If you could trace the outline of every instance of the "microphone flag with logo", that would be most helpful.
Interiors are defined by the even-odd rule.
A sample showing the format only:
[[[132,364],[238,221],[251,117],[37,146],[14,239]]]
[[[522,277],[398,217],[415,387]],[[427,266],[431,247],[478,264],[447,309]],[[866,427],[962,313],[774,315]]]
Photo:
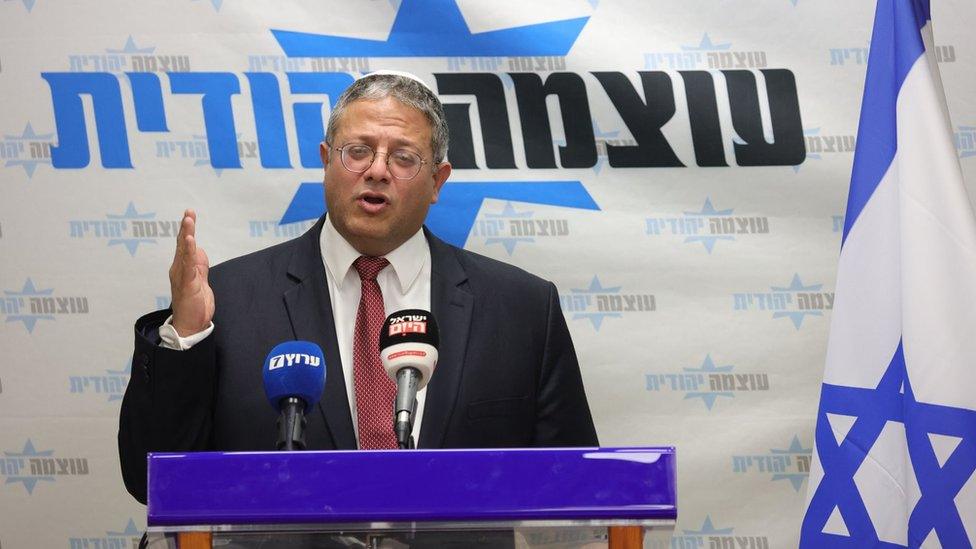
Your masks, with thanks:
[[[323,352],[317,344],[306,341],[289,341],[276,345],[268,355],[264,363],[263,372],[264,388],[267,399],[273,408],[280,413],[277,446],[280,450],[304,449],[304,412],[315,406],[319,401],[325,386],[326,374],[325,362]]]
[[[879,0],[877,4],[839,262],[835,296],[808,488],[808,503],[800,534],[800,547],[971,547],[976,540],[976,337],[976,222],[956,154],[933,45],[930,8],[928,0]]]
[[[379,341],[380,358],[386,372],[397,384],[397,393],[394,405],[394,428],[400,448],[413,448],[413,442],[411,434],[416,412],[416,395],[429,381],[437,364],[439,338],[437,325],[432,314],[428,311],[416,309],[396,311],[388,316],[381,330]]]

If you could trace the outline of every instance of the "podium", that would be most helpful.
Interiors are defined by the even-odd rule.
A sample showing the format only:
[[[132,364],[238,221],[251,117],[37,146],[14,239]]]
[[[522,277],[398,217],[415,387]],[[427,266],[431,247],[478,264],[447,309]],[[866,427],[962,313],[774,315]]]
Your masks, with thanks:
[[[543,547],[554,549],[574,547],[628,549],[642,547],[645,534],[668,540],[676,518],[676,459],[674,447],[604,448],[348,451],[149,453],[147,518],[149,546],[185,549],[208,547],[389,547]]]

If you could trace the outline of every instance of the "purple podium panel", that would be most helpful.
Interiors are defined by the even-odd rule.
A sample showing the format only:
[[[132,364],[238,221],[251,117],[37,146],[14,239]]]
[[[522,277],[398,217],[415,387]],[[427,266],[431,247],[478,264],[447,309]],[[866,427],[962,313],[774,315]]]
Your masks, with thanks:
[[[673,447],[650,448],[578,448],[556,449],[261,452],[150,453],[147,522],[152,526],[401,522],[494,521],[674,520],[676,516],[676,455]]]

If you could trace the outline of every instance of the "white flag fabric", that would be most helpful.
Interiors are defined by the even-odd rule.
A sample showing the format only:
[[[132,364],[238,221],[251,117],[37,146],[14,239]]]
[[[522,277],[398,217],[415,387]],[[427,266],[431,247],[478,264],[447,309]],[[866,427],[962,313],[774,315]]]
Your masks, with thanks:
[[[800,547],[972,547],[976,542],[976,254],[976,224],[953,144],[938,68],[933,52],[929,2],[925,0],[878,0],[871,45],[842,245],[809,485],[808,504],[801,528]]]

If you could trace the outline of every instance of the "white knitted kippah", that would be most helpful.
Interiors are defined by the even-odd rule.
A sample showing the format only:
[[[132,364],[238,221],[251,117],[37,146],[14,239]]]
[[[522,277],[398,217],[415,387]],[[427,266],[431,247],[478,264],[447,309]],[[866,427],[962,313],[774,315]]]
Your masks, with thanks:
[[[376,75],[392,75],[399,76],[411,79],[419,83],[433,93],[434,92],[427,83],[414,74],[408,72],[395,70],[378,70],[369,73],[357,78],[357,80],[363,78]]]

